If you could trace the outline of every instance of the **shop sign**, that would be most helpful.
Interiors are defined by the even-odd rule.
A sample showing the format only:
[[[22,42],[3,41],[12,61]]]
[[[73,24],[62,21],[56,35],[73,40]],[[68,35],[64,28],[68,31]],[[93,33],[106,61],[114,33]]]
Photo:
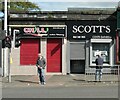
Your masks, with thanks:
[[[55,38],[60,37],[58,38],[62,37],[61,38],[66,36],[66,27],[20,27],[18,28],[17,26],[16,28],[12,28],[14,31],[15,29],[20,31],[20,33],[24,36],[29,36],[44,37],[48,38],[51,37],[57,37]]]
[[[82,33],[80,34],[85,33],[98,33],[96,32],[100,33],[104,33],[102,32],[109,33],[110,33],[111,30],[109,25],[105,26],[98,26],[90,25],[92,26],[86,25],[87,26],[79,25],[80,26],[74,25],[72,31],[74,33]]]
[[[35,28],[37,27],[33,28],[26,28],[22,29],[25,31],[23,32],[27,34],[28,33],[33,34],[37,32],[38,33],[47,33],[49,30],[49,28],[43,28],[45,27],[39,28]]]
[[[83,21],[71,21],[67,22],[67,28],[68,36],[67,34],[69,40],[70,39],[88,39],[92,38],[96,39],[94,38],[101,39],[108,39],[114,37],[116,33],[115,31],[116,29],[116,22],[114,21],[90,21],[84,20],[86,21],[81,20]]]

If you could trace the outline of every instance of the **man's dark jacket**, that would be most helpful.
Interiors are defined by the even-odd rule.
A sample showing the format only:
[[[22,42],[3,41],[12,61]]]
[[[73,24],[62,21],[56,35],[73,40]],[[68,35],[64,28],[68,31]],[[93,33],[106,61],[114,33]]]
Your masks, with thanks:
[[[36,66],[38,67],[39,66],[43,68],[44,69],[46,65],[46,62],[43,56],[40,60],[40,58],[37,59]]]
[[[96,68],[99,69],[97,68],[102,68],[103,63],[103,59],[100,57],[98,57],[95,62],[96,64]]]

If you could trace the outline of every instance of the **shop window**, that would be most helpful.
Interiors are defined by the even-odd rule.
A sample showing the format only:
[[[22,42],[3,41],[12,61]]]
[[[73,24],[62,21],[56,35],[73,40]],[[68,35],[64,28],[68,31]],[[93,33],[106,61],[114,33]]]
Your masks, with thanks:
[[[97,55],[101,55],[102,59],[103,57],[104,63],[110,64],[109,60],[110,61],[109,57],[110,59],[110,53],[109,55],[110,49],[110,44],[108,43],[93,43],[92,46],[92,63],[95,63],[95,60]]]

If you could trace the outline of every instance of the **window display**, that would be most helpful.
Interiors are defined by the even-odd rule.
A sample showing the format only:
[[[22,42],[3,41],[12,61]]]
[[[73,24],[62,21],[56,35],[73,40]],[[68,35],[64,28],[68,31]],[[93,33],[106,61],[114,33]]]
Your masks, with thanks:
[[[95,63],[96,56],[99,55],[103,58],[104,62],[105,63],[109,64],[109,54],[110,44],[108,43],[92,43],[92,63]]]

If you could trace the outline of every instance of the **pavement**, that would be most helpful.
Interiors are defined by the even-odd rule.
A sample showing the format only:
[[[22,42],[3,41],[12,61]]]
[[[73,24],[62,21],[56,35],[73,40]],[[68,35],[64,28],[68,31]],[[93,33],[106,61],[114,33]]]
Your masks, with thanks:
[[[91,78],[87,79],[85,75],[83,74],[71,74],[69,75],[46,75],[46,85],[43,86],[48,87],[61,87],[59,86],[64,87],[72,87],[76,86],[74,87],[87,86],[112,86],[110,85],[114,86],[118,86],[118,81],[110,80],[104,81],[106,80],[101,80],[101,82],[96,82],[93,80],[89,80],[89,79],[93,79]],[[37,75],[17,75],[15,76],[11,76],[11,80],[10,84],[8,81],[8,77],[3,77],[2,80],[2,88],[15,87],[39,87],[44,85],[40,85],[38,82],[39,80]]]

